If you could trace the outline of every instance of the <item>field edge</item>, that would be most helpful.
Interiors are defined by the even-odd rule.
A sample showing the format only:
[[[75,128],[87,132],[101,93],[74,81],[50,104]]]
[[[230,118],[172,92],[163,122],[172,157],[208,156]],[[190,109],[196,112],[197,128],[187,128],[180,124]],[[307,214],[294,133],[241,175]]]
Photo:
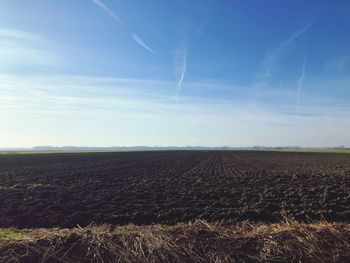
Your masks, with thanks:
[[[309,223],[309,224],[287,219],[283,222],[274,224],[245,222],[233,223],[223,221],[211,223],[201,220],[186,224],[182,223],[173,226],[163,225],[157,225],[141,226],[131,225],[115,227],[111,225],[90,226],[84,228],[78,227],[71,229],[29,229],[19,230],[12,228],[0,229],[0,258],[8,262],[134,262],[246,262],[346,262],[350,257],[350,223],[330,223],[325,221]]]

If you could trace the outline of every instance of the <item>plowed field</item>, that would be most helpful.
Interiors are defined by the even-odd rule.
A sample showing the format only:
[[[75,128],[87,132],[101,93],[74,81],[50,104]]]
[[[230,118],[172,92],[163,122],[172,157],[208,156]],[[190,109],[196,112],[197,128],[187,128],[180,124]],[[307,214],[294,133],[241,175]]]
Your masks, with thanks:
[[[242,220],[246,219],[269,222],[278,221],[283,213],[301,220],[326,218],[333,221],[342,221],[350,219],[350,155],[329,153],[306,153],[235,151],[166,151],[160,152],[41,154],[37,155],[0,155],[0,227],[16,226],[20,228],[35,227],[64,227],[85,226],[91,223],[101,224],[106,223],[121,225],[131,223],[140,224],[161,223],[170,224],[189,221],[200,218],[210,221],[223,220]]]

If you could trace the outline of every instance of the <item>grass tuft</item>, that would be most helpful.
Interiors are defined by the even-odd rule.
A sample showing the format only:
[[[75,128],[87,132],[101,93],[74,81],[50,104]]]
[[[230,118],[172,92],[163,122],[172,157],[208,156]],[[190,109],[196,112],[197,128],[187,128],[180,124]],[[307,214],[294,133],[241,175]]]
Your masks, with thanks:
[[[8,241],[11,240],[23,240],[24,236],[24,235],[20,230],[12,229],[0,229],[0,240]]]

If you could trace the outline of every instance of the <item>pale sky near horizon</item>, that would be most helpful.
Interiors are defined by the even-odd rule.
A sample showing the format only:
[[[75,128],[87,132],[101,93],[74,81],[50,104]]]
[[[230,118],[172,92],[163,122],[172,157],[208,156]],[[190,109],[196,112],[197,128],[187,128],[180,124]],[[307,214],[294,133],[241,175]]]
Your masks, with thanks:
[[[133,145],[162,146],[200,145],[205,146],[249,146],[256,145],[275,146],[288,145],[311,146],[327,146],[350,145],[350,1],[302,0],[277,1],[237,0],[228,1],[212,0],[149,0],[74,0],[0,0],[0,147],[29,147],[38,145],[113,146]]]

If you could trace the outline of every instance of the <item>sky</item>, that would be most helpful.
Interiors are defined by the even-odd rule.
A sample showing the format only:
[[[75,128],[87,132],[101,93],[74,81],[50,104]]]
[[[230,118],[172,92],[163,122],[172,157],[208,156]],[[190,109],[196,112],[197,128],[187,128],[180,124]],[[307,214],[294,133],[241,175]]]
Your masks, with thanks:
[[[224,0],[127,0],[0,0],[0,147],[29,147],[41,145],[62,146],[66,145],[83,146],[199,146],[322,146],[350,145],[350,1],[302,0]]]

